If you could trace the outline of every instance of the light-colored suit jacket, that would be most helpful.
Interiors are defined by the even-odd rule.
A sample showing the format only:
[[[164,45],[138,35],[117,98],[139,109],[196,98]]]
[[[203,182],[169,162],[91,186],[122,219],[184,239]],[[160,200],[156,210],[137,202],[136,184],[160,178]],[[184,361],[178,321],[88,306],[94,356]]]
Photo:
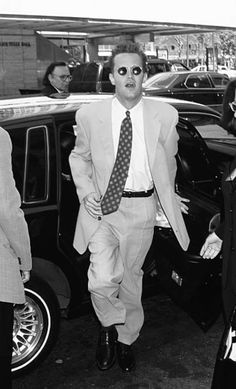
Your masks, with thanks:
[[[91,192],[96,192],[101,196],[105,193],[115,160],[112,132],[111,109],[112,97],[100,102],[93,103],[82,107],[76,114],[77,130],[77,136],[75,146],[70,155],[69,159],[72,173],[78,196],[81,204],[79,211],[74,239],[74,246],[78,252],[82,253],[86,250],[89,240],[98,227],[100,222],[89,215],[85,208],[82,199]],[[177,152],[178,136],[176,129],[176,125],[178,120],[178,114],[175,108],[168,104],[156,101],[153,99],[143,97],[144,125],[144,133],[146,146],[150,169],[154,183],[157,202],[157,209],[161,208],[166,216],[182,248],[186,250],[189,243],[189,239],[180,208],[177,202],[174,190],[175,185],[176,165],[175,156]]]
[[[11,156],[12,146],[10,137],[6,131],[0,127],[0,301],[15,303],[23,303],[25,300],[23,283],[21,277],[20,270],[31,270],[31,256],[30,243],[27,224],[24,218],[24,214],[20,207],[21,203],[20,196],[16,188],[13,176]]]

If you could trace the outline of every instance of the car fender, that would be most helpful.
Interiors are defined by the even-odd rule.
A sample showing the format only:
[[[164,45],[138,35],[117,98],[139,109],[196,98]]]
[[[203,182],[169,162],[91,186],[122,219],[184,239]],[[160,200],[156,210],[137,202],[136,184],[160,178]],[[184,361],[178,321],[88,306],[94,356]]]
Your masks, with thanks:
[[[66,309],[70,301],[71,295],[71,291],[70,286],[68,280],[62,270],[54,263],[39,257],[33,257],[33,262],[32,275],[37,277],[48,283],[54,292],[58,300],[61,309]]]

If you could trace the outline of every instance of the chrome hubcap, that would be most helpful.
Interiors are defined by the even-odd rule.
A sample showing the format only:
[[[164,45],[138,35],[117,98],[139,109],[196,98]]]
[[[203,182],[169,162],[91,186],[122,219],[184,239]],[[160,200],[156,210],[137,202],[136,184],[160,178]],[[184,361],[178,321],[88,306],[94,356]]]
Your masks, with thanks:
[[[27,295],[27,303],[20,305],[16,305],[14,309],[14,319],[13,338],[13,342],[12,363],[13,365],[24,359],[29,355],[33,353],[34,350],[37,346],[42,334],[43,328],[43,318],[42,313],[38,305]]]

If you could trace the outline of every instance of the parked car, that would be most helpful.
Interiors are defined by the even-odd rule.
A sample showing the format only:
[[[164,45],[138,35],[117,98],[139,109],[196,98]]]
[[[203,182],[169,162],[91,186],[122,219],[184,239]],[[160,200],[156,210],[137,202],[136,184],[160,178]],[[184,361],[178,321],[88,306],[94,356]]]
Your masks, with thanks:
[[[114,87],[111,83],[109,78],[110,68],[108,62],[103,62],[93,62],[83,63],[79,65],[73,70],[72,75],[72,79],[69,85],[69,91],[74,93],[75,92],[85,93],[88,92],[95,92],[99,93],[101,92],[110,93],[114,92]]]
[[[69,90],[73,93],[77,92],[84,93],[88,92],[107,93],[114,93],[114,87],[111,83],[109,77],[110,69],[109,62],[92,61],[94,62],[83,63],[74,68],[72,74],[72,79],[69,86]],[[147,68],[148,76],[158,73],[163,72],[181,70],[189,70],[186,66],[179,61],[170,61],[163,59],[155,58],[147,61]]]
[[[89,251],[80,256],[73,247],[73,238],[79,204],[69,166],[68,157],[74,145],[75,110],[86,104],[109,96],[100,94],[71,95],[66,99],[51,99],[45,96],[0,100],[0,124],[10,135],[13,144],[12,163],[15,180],[22,199],[22,205],[29,228],[33,259],[32,278],[25,286],[27,303],[15,306],[14,319],[12,368],[13,374],[22,374],[35,367],[46,357],[56,342],[59,331],[60,316],[69,319],[83,314],[91,309],[89,294],[87,288],[87,271],[89,263]],[[144,284],[143,297],[162,290],[169,294],[205,331],[214,323],[221,310],[220,288],[221,272],[221,260],[220,256],[214,261],[203,260],[199,253],[208,231],[214,229],[220,209],[221,198],[220,183],[220,174],[216,165],[211,159],[205,142],[191,122],[193,117],[215,116],[217,118],[218,113],[205,106],[187,101],[155,97],[159,100],[167,101],[178,109],[181,118],[177,127],[180,137],[177,159],[178,171],[175,190],[181,195],[190,199],[189,214],[184,216],[191,241],[189,249],[184,253],[171,230],[165,226],[156,228],[153,242],[144,264]]]
[[[169,59],[168,61],[171,65],[171,71],[182,71],[189,70],[191,69],[180,60],[174,59],[175,60],[171,59],[171,60]]]
[[[231,79],[231,78],[235,78],[236,76],[236,69],[227,68],[227,67],[222,65],[218,65],[217,69],[218,73],[225,74]]]
[[[144,94],[148,96],[165,96],[174,97],[178,99],[183,99],[205,104],[221,112],[222,110],[223,93],[228,82],[229,78],[225,75],[214,72],[201,72],[183,71],[181,72],[167,72],[150,77],[143,85]]]
[[[180,61],[174,60],[170,61],[165,59],[159,58],[152,58],[147,61],[147,69],[148,77],[150,77],[156,74],[165,72],[174,71],[185,71],[190,69]]]
[[[197,65],[197,66],[191,69],[191,71],[207,71],[208,70],[206,65]]]
[[[212,110],[207,107],[206,111],[197,112],[196,108],[196,104],[194,104],[195,109],[188,109],[188,112],[181,112],[180,115],[184,118],[192,123],[204,139],[207,145],[209,150],[209,154],[219,170],[220,174],[222,174],[225,168],[225,164],[231,160],[236,154],[236,137],[229,133],[224,129],[222,128],[220,120],[221,120],[221,116],[219,112]]]

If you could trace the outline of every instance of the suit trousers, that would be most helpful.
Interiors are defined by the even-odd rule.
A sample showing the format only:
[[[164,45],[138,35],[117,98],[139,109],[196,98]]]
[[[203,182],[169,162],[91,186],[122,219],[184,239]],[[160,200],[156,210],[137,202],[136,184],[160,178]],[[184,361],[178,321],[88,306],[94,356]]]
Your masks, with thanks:
[[[153,194],[151,197],[137,198],[126,198],[122,197],[119,209],[113,213],[102,217],[100,226],[91,239],[89,243],[90,257],[90,264],[88,272],[88,288],[91,294],[92,303],[96,314],[102,326],[109,326],[115,324],[118,334],[118,340],[123,343],[130,345],[137,339],[144,320],[143,310],[141,301],[142,291],[142,280],[143,274],[142,267],[144,260],[152,242],[155,222],[156,210],[156,202]]]
[[[12,389],[11,378],[11,371],[12,349],[12,343],[13,321],[13,304],[5,302],[0,302],[0,376],[1,382],[0,386],[5,389]]]

